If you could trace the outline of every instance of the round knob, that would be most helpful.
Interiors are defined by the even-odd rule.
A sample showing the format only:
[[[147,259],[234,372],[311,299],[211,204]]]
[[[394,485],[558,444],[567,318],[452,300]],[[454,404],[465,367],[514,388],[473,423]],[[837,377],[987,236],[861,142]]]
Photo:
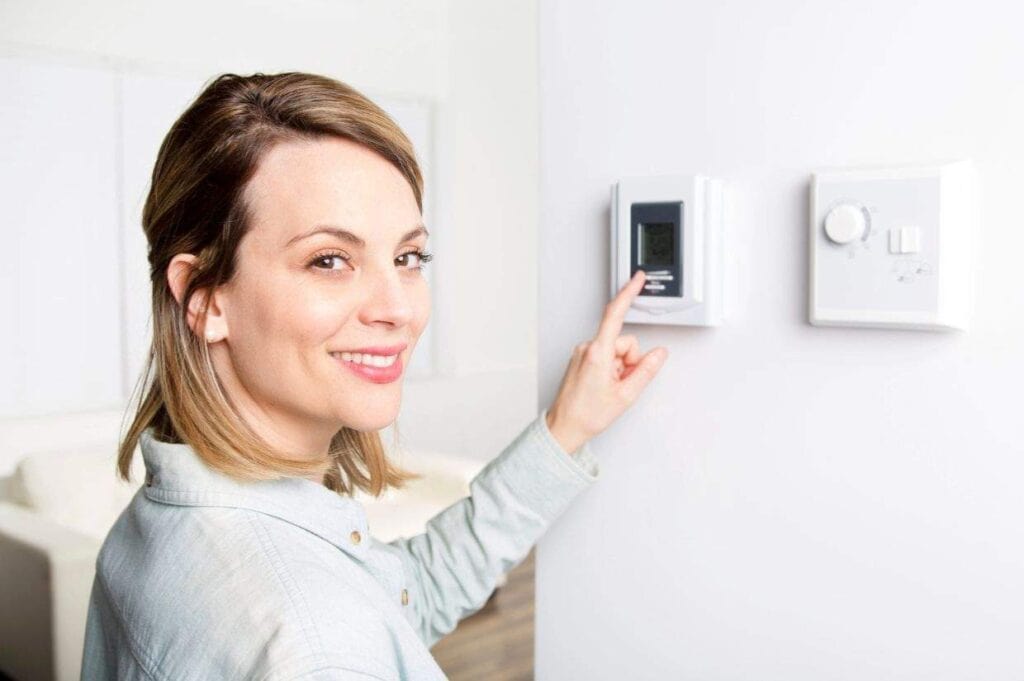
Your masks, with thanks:
[[[860,207],[849,204],[843,204],[832,209],[825,218],[825,233],[832,241],[838,244],[846,244],[861,238],[867,230],[867,223],[865,213]]]

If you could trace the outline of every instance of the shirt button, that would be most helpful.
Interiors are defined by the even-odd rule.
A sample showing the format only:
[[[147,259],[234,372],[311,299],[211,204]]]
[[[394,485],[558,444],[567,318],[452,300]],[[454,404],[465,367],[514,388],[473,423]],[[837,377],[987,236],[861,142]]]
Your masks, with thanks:
[[[408,603],[409,598],[408,597],[408,593],[406,589],[403,589],[401,593],[401,601],[403,605],[407,605]]]
[[[357,530],[353,530],[350,535],[350,538],[353,544],[359,544],[361,540],[361,533]]]

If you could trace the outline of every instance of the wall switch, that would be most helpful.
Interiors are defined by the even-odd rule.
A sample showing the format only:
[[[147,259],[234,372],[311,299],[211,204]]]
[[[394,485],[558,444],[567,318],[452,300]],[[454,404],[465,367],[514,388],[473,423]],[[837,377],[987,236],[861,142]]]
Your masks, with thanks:
[[[850,326],[939,330],[968,328],[971,298],[971,240],[976,221],[976,175],[970,160],[935,165],[819,171],[812,175],[810,213],[809,321],[822,326]]]

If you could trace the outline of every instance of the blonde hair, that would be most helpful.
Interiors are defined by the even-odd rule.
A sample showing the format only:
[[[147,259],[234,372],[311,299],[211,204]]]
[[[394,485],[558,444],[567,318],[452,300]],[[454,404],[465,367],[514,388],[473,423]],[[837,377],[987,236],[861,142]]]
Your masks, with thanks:
[[[327,456],[318,461],[292,459],[265,443],[245,422],[227,398],[213,368],[207,344],[191,330],[185,315],[191,295],[198,290],[228,283],[234,272],[237,246],[250,227],[250,213],[243,194],[263,155],[277,142],[335,136],[355,141],[379,153],[405,175],[422,213],[423,179],[410,141],[384,111],[356,90],[334,79],[307,73],[290,72],[281,74],[221,75],[213,79],[174,123],[160,146],[142,216],[142,225],[148,241],[152,302],[153,342],[136,392],[144,395],[119,446],[118,473],[129,482],[132,457],[141,434],[151,426],[157,440],[188,443],[208,466],[240,480],[262,480],[290,476],[322,475],[325,487],[349,496],[358,488],[375,496],[418,477],[389,463],[379,433],[342,428],[333,438]],[[196,257],[179,305],[167,282],[167,267],[178,253],[193,253]]]

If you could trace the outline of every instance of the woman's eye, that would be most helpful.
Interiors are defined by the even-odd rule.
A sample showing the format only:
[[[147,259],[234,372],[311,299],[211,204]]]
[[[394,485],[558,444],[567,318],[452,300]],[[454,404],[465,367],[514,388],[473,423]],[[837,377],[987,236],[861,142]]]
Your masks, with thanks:
[[[416,267],[410,267],[407,269],[422,269],[425,264],[429,262],[433,257],[432,255],[424,251],[417,250],[400,255],[395,261],[404,261],[403,264],[408,263],[408,258],[414,255],[418,263]]]
[[[335,270],[341,268],[331,265],[335,265],[339,262],[346,263],[349,259],[339,254],[323,254],[315,256],[310,262],[310,265],[319,269],[330,270]]]

